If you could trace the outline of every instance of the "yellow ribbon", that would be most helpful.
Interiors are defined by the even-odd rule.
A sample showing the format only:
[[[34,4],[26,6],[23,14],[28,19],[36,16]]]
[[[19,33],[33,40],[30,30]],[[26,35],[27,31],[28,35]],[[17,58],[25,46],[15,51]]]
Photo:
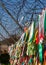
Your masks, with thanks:
[[[35,42],[38,32],[38,30],[36,30],[35,35],[33,42]]]

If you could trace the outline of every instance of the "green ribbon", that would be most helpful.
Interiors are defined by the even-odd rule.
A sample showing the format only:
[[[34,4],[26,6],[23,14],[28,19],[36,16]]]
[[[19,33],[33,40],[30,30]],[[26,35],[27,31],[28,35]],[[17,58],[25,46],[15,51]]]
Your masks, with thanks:
[[[23,62],[22,62],[22,65],[26,64]]]
[[[32,63],[33,59],[31,57],[28,63],[30,63],[28,64]]]
[[[39,60],[41,63],[43,59],[42,48],[42,44],[40,43],[38,44],[39,54]]]

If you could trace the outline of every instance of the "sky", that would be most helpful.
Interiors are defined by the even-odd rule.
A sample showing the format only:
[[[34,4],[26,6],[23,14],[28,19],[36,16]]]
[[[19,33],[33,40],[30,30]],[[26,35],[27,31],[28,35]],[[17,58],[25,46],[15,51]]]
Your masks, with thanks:
[[[38,2],[35,2],[35,0],[24,0],[25,2],[23,2],[23,0],[0,0],[0,3],[1,3],[1,1],[4,3],[6,8],[9,10],[9,11],[13,15],[14,18],[19,21],[18,23],[24,28],[24,26],[26,26],[26,23],[29,23],[30,24],[31,21],[30,20],[31,19],[31,16],[32,14],[31,14],[34,10],[31,11],[31,8],[34,8],[35,5],[36,5],[36,8],[44,8],[44,6],[41,3]],[[0,5],[0,21],[2,24],[8,31],[10,35],[13,35],[16,34],[16,35],[21,36],[23,32],[22,32],[22,30],[19,28],[19,26],[13,21],[13,19],[7,14],[7,12],[2,8],[2,6]],[[5,38],[9,38],[9,36],[8,33],[6,33],[6,31],[2,28],[2,26],[0,25],[0,32]],[[43,0],[40,0],[41,2],[44,3],[45,7],[46,7],[46,0],[43,1]],[[37,18],[37,16],[38,14],[32,16],[34,17],[34,19]],[[0,40],[3,40],[3,37],[0,35]],[[38,10],[36,12],[41,12],[41,10]],[[24,3],[22,4],[22,2]],[[20,11],[20,9],[22,10]],[[19,17],[17,18],[17,16]],[[37,5],[39,5],[37,6]],[[13,32],[15,32],[13,33]],[[23,5],[24,4],[24,5]],[[33,4],[33,5],[32,4]],[[20,12],[19,11],[20,11]],[[18,12],[19,12],[19,13]]]

